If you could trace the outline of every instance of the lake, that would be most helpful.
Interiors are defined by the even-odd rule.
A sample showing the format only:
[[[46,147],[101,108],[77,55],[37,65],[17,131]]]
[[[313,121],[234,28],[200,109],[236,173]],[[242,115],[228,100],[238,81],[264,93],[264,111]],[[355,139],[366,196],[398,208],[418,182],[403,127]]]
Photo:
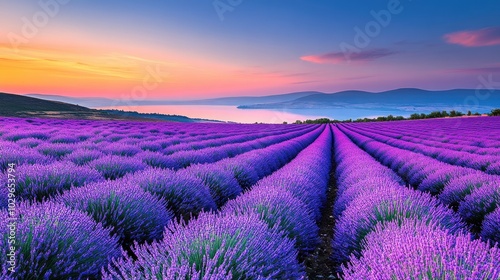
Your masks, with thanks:
[[[190,105],[143,105],[139,106],[125,106],[103,107],[98,109],[115,109],[129,111],[136,111],[140,113],[155,113],[187,116],[191,118],[197,118],[236,122],[243,123],[253,123],[257,122],[270,123],[281,123],[286,122],[290,123],[299,120],[314,119],[326,117],[327,118],[340,120],[362,118],[366,117],[370,118],[379,116],[396,115],[409,116],[411,112],[396,110],[351,109],[346,108],[326,109],[294,109],[278,110],[256,109],[239,109],[235,106]]]

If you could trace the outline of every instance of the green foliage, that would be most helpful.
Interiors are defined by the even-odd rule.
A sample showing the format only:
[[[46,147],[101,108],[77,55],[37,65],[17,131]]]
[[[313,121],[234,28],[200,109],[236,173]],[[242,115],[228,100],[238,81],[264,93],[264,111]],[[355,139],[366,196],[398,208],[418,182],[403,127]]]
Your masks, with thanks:
[[[410,117],[406,118],[402,116],[396,116],[390,115],[386,116],[382,116],[375,118],[359,118],[355,120],[350,119],[341,121],[328,119],[329,118],[322,118],[314,120],[308,120],[302,121],[298,120],[293,123],[296,124],[318,124],[335,123],[366,122],[378,122],[389,121],[412,120],[424,119],[439,118],[452,117],[473,116],[480,116],[481,114],[477,112],[473,113],[469,111],[465,114],[459,111],[452,110],[448,112],[446,111],[434,111],[428,114],[420,113],[414,113],[410,115]],[[500,116],[500,109],[493,109],[489,115],[490,116]]]
[[[492,116],[500,116],[500,109],[493,109],[489,115]]]
[[[303,121],[298,120],[293,124],[322,124],[335,123],[340,121],[333,120],[326,118],[321,118],[320,119],[310,120],[310,119]]]

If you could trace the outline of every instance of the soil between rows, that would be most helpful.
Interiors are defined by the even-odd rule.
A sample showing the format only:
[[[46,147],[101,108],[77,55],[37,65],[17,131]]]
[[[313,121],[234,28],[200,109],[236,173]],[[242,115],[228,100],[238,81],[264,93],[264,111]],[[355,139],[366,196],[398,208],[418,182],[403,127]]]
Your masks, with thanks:
[[[304,261],[306,268],[307,275],[309,279],[339,279],[337,275],[336,269],[339,265],[331,259],[332,251],[332,244],[335,222],[333,215],[333,207],[337,193],[337,188],[335,174],[336,166],[333,153],[332,156],[332,167],[329,176],[330,176],[327,193],[327,198],[321,213],[322,217],[318,225],[319,227],[319,232],[321,243]]]

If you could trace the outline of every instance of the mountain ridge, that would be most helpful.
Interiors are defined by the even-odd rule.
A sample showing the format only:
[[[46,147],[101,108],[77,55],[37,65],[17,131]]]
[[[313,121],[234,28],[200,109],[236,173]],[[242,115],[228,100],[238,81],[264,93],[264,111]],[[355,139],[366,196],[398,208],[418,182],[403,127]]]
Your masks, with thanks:
[[[90,97],[88,98],[70,97],[58,95],[44,94],[25,94],[25,96],[48,100],[58,101],[95,108],[104,107],[127,106],[134,105],[138,106],[147,105],[206,105],[215,106],[219,105],[226,106],[232,106],[249,105],[261,103],[270,103],[291,101],[295,99],[313,94],[325,94],[317,91],[305,91],[303,92],[298,92],[260,96],[245,96],[223,97],[207,99],[189,100],[133,100],[133,101],[105,98],[98,98]]]
[[[380,107],[391,107],[412,106],[416,107],[433,106],[452,106],[467,107],[472,105],[497,107],[500,106],[500,91],[491,91],[487,99],[483,98],[472,89],[458,89],[435,91],[412,88],[401,88],[398,89],[380,92],[356,91],[343,91],[334,93],[310,95],[290,101],[285,102],[262,104],[242,105],[237,108],[244,109],[300,109],[323,108],[340,108],[348,106],[377,108]]]

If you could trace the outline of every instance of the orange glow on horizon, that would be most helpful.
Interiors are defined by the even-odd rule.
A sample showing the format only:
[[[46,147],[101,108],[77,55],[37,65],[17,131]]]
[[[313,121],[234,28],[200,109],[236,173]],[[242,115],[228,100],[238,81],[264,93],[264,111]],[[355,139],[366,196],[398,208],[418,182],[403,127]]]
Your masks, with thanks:
[[[112,53],[105,51],[87,50],[83,52],[51,49],[46,47],[30,48],[25,47],[17,53],[6,44],[0,45],[0,91],[16,93],[41,93],[83,97],[122,97],[128,95],[139,87],[147,91],[147,98],[153,98],[157,99],[210,97],[209,94],[217,94],[245,92],[254,90],[271,89],[295,82],[297,78],[277,73],[258,71],[212,61],[172,55],[168,58],[148,58],[142,55],[118,53]]]

